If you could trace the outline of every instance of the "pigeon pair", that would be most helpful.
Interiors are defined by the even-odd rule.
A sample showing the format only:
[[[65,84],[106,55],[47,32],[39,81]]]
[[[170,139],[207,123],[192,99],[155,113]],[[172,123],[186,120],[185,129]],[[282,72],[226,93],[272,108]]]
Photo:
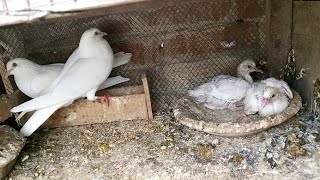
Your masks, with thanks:
[[[125,54],[118,54],[120,61],[114,63],[115,56],[117,59],[117,54],[114,56],[113,52],[108,42],[102,37],[107,34],[96,28],[92,28],[87,30],[82,34],[78,48],[73,52],[64,65],[60,64],[41,66],[35,64],[29,61],[18,59],[7,64],[8,71],[8,75],[13,74],[18,85],[21,90],[33,99],[11,109],[13,113],[21,112],[20,119],[26,112],[35,111],[35,112],[25,124],[20,131],[25,137],[29,136],[51,116],[57,109],[70,105],[75,100],[84,97],[92,101],[99,100],[102,102],[106,102],[108,96],[96,96],[95,93],[99,89],[129,80],[121,77],[115,77],[116,79],[111,78],[107,79],[111,72],[112,68],[125,63],[130,60],[131,56],[126,57]],[[24,84],[21,79],[17,78],[18,71],[24,71],[26,72],[25,76],[33,76],[28,84]],[[21,62],[28,64],[28,68],[23,68]],[[49,76],[44,76],[47,72]]]
[[[225,109],[227,108],[233,111],[242,110],[244,105],[244,111],[246,115],[255,114],[257,113],[262,116],[269,116],[280,113],[288,107],[289,103],[289,98],[292,99],[293,97],[292,91],[286,82],[273,78],[269,78],[260,82],[254,82],[250,74],[252,72],[258,72],[262,73],[262,71],[256,67],[256,64],[250,60],[246,60],[239,65],[237,69],[238,77],[226,75],[222,75],[215,77],[209,82],[199,86],[193,90],[189,90],[188,93],[190,96],[194,97],[196,101],[202,104],[209,109]]]
[[[39,96],[42,90],[48,88],[51,83],[58,77],[63,68],[64,64],[60,63],[44,65],[40,65],[33,62],[27,59],[21,58],[16,58],[9,61],[6,65],[7,72],[6,77],[12,75],[14,78],[16,84],[20,91],[26,95],[31,98],[35,98]],[[121,83],[129,81],[130,79],[119,76],[115,76],[117,77],[112,77],[108,78],[99,86],[98,90],[104,89]],[[130,53],[119,52],[114,55],[114,61],[113,68],[120,66],[129,62],[131,59],[132,54]]]

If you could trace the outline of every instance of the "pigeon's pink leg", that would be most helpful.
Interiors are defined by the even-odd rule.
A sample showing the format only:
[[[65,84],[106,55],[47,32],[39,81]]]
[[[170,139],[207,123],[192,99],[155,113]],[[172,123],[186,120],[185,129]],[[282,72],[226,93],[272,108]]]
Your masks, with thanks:
[[[109,107],[109,96],[105,95],[103,96],[97,96],[97,98],[100,102],[101,103],[105,105],[106,103]]]

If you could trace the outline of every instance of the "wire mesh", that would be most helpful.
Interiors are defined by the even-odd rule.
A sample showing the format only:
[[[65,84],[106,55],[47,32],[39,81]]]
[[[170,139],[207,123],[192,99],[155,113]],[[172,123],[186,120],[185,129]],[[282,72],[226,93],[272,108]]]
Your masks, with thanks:
[[[111,76],[120,75],[131,78],[132,80],[124,85],[133,85],[140,84],[140,74],[145,71],[149,77],[152,100],[152,104],[155,115],[171,112],[172,107],[183,91],[193,88],[209,80],[219,74],[235,74],[238,63],[245,59],[252,59],[256,61],[266,60],[266,27],[265,0],[202,0],[186,3],[124,12],[83,18],[63,19],[59,21],[19,25],[0,29],[0,41],[5,43],[11,48],[7,48],[5,61],[15,57],[25,57],[38,63],[45,64],[59,62],[65,62],[68,57],[77,46],[82,33],[88,28],[97,27],[110,35],[106,38],[113,48],[114,52],[123,51],[133,53],[132,61],[125,65],[114,69]]]

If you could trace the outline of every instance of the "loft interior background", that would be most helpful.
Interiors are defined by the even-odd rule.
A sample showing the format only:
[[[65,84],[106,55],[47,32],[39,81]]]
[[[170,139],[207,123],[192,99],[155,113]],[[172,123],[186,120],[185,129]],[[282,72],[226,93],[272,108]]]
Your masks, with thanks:
[[[190,0],[186,1],[177,0],[173,1],[150,1],[103,8],[73,15],[69,17],[54,18],[32,23],[0,27],[0,40],[2,59],[5,63],[11,58],[24,57],[41,64],[64,62],[78,44],[82,32],[91,27],[97,27],[109,33],[107,38],[115,52],[122,51],[134,53],[131,63],[113,70],[115,74],[126,76],[132,79],[127,85],[138,84],[141,72],[147,72],[150,82],[153,107],[156,115],[169,112],[176,99],[184,90],[192,88],[219,74],[234,74],[237,64],[243,60],[249,58],[259,62],[267,62],[268,71],[274,76],[286,76],[287,55],[292,48],[296,50],[296,72],[290,72],[295,76],[305,67],[307,75],[303,79],[290,78],[286,77],[293,87],[298,90],[309,107],[313,106],[317,91],[314,92],[314,83],[318,77],[315,68],[317,64],[315,51],[310,52],[317,37],[315,33],[307,33],[308,29],[318,29],[307,22],[318,17],[316,11],[309,11],[308,17],[304,11],[318,3],[316,2],[284,0],[279,2],[274,0],[219,0],[215,1],[205,0]]]

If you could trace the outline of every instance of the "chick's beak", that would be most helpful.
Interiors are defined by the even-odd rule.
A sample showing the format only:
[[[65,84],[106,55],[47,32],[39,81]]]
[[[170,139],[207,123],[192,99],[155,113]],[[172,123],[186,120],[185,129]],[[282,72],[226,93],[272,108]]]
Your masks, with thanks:
[[[8,78],[11,74],[12,69],[8,71],[7,71],[5,75],[6,78]]]
[[[262,109],[263,108],[271,101],[269,99],[265,98],[263,98],[261,102]]]
[[[255,72],[259,72],[262,73],[264,72],[260,69],[256,67],[252,70]]]

